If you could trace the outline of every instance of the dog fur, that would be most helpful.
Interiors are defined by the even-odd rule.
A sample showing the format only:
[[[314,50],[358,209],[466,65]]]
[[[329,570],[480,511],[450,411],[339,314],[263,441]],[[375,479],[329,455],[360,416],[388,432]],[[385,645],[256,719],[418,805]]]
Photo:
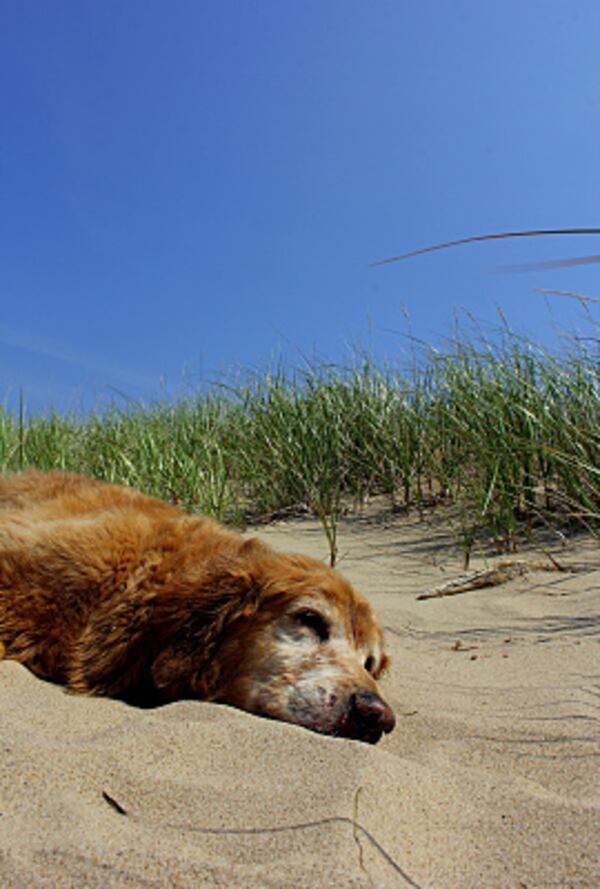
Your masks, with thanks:
[[[67,473],[30,471],[0,478],[0,654],[23,663],[39,677],[63,684],[75,692],[116,697],[140,706],[151,706],[187,697],[230,704],[255,713],[302,725],[316,731],[374,742],[394,727],[394,715],[381,696],[377,680],[389,662],[384,652],[382,631],[365,599],[340,575],[319,561],[300,556],[278,554],[252,537],[248,540],[207,518],[196,516],[134,490]]]

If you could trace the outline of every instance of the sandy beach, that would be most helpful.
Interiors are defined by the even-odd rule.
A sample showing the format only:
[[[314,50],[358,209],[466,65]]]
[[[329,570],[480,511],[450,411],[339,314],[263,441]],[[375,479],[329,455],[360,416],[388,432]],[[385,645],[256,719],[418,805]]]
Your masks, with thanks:
[[[600,546],[589,538],[563,547],[557,537],[547,543],[552,559],[538,549],[524,549],[514,557],[521,567],[500,584],[432,598],[416,598],[462,575],[461,558],[440,514],[428,518],[363,515],[344,520],[340,531],[338,567],[370,600],[385,627],[393,666],[381,685],[397,715],[397,729],[376,746],[316,735],[300,728],[255,717],[227,707],[188,701],[145,712],[112,700],[79,698],[38,679],[16,663],[0,662],[0,887],[36,887],[224,887],[229,889],[357,887],[595,887],[600,885]],[[289,520],[253,532],[279,550],[326,557],[326,545],[317,523],[310,520]],[[472,570],[488,570],[508,557],[491,555],[474,560]]]

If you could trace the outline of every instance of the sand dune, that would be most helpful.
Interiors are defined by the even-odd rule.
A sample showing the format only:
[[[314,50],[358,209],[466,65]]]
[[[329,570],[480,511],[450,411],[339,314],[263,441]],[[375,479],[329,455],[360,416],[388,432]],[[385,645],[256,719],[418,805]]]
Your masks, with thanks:
[[[553,553],[562,566],[575,565],[577,572],[542,571],[539,552],[519,553],[533,568],[501,585],[422,601],[415,596],[462,573],[441,519],[427,523],[360,518],[343,523],[340,569],[368,596],[386,627],[393,667],[383,686],[399,717],[396,731],[375,747],[316,735],[297,727],[268,721],[222,706],[185,701],[152,711],[139,711],[116,701],[78,698],[33,677],[26,669],[7,661],[0,663],[0,881],[1,887],[308,887],[590,887],[600,885],[600,548],[591,540]],[[282,522],[259,533],[276,548],[325,556],[323,538],[314,522]]]

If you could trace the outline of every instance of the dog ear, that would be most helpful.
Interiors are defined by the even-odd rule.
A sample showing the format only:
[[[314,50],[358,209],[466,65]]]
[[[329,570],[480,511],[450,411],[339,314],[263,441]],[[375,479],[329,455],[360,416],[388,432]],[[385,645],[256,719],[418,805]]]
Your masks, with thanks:
[[[134,701],[141,697],[147,671],[147,661],[152,638],[154,604],[137,595],[128,597],[116,603],[111,599],[96,609],[75,645],[68,669],[68,687],[76,692],[121,698]]]
[[[157,652],[151,667],[152,682],[163,700],[174,700],[184,697],[192,697],[206,700],[215,699],[225,674],[235,668],[239,659],[230,645],[227,650],[228,660],[225,664],[225,642],[256,614],[262,591],[262,585],[251,571],[228,565],[226,569],[221,565],[201,591],[196,591],[192,608],[180,610],[174,619],[166,622],[172,627],[168,637]]]
[[[154,704],[185,697],[210,698],[219,679],[217,651],[234,623],[250,618],[256,612],[262,587],[253,572],[235,562],[222,559],[212,565],[211,570],[176,587],[132,591],[119,602],[109,601],[95,611],[77,643],[69,672],[69,685],[74,691],[120,698],[137,704]]]

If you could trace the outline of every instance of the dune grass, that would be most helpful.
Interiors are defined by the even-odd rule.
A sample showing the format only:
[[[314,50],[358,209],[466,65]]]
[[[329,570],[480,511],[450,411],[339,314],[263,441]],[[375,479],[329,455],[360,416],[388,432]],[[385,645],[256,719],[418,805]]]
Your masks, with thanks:
[[[114,408],[102,415],[79,418],[50,413],[40,418],[0,411],[0,471],[10,471],[28,467],[69,469],[134,487],[234,524],[267,519],[287,511],[306,510],[319,518],[326,534],[332,565],[336,559],[338,522],[344,509],[356,507],[375,494],[384,496],[393,510],[443,506],[467,565],[477,541],[493,541],[499,551],[514,551],[525,536],[535,536],[538,529],[584,527],[596,533],[600,526],[600,372],[597,358],[577,343],[558,358],[506,332],[499,343],[458,338],[442,352],[424,347],[407,371],[377,367],[367,358],[358,358],[350,368],[320,366],[292,372],[278,368],[263,374],[249,374],[211,392],[175,403],[125,411]]]

